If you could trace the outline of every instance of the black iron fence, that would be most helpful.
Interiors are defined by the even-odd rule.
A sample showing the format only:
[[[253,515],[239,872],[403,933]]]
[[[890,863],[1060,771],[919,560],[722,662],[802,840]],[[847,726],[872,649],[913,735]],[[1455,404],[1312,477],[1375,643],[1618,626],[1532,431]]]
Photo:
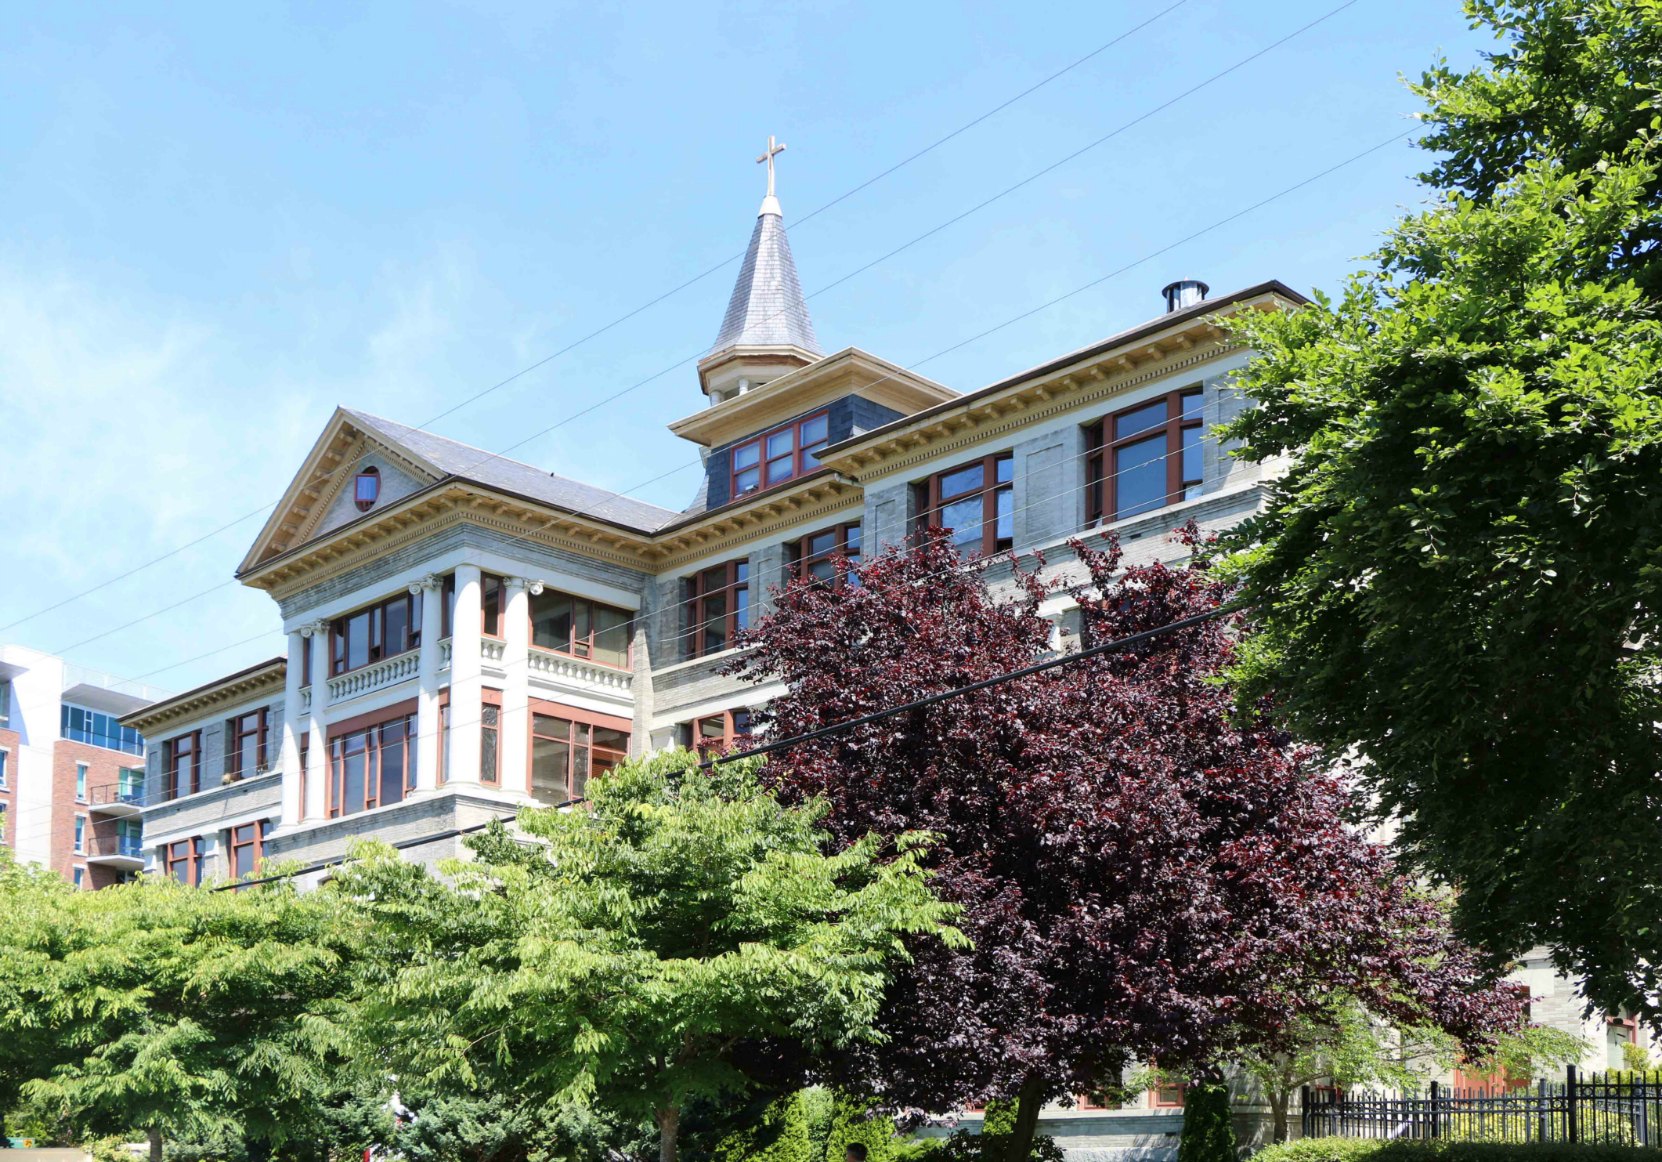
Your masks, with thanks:
[[[1425,1092],[1375,1093],[1304,1089],[1302,1096],[1302,1132],[1305,1137],[1398,1138],[1506,1142],[1557,1142],[1623,1145],[1662,1148],[1662,1075],[1612,1073],[1584,1078],[1571,1066],[1562,1081],[1539,1080],[1527,1087],[1502,1091],[1445,1087],[1433,1081]]]

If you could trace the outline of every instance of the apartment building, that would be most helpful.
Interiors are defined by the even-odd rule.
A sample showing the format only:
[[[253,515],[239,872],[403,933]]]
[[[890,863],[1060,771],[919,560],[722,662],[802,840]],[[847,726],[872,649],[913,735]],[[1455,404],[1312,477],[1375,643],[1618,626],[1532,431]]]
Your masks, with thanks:
[[[160,691],[67,663],[61,658],[15,645],[0,645],[0,838],[20,859],[51,868],[79,887],[99,888],[129,877],[143,867],[140,812],[144,741],[137,729],[122,724],[121,717],[150,703]]]

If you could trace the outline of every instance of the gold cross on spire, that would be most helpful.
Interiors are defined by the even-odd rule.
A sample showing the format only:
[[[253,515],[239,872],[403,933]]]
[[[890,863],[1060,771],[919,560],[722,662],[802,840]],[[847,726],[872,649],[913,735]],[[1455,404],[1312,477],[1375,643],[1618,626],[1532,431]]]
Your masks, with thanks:
[[[775,194],[775,174],[774,157],[786,149],[786,145],[782,143],[776,143],[776,138],[770,134],[767,150],[764,154],[756,159],[758,164],[766,162],[768,179],[767,196],[772,198]]]

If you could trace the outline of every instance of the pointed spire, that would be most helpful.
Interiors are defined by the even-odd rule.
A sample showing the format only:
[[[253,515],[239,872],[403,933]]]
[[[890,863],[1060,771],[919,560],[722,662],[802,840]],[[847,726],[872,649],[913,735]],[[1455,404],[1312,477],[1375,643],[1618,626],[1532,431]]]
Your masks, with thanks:
[[[767,152],[756,160],[768,166],[768,185],[746,254],[712,350],[718,352],[731,347],[791,347],[816,355],[821,353],[794,264],[775,189],[774,157],[787,147],[770,136]]]

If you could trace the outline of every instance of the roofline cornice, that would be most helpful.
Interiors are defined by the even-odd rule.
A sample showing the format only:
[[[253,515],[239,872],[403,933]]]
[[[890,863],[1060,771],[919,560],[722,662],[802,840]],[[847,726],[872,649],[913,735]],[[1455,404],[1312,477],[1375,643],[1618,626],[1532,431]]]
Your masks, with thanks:
[[[123,724],[148,733],[168,723],[194,717],[215,707],[245,701],[258,695],[278,692],[284,689],[287,663],[284,657],[277,657],[216,681],[134,712],[121,718]]]

